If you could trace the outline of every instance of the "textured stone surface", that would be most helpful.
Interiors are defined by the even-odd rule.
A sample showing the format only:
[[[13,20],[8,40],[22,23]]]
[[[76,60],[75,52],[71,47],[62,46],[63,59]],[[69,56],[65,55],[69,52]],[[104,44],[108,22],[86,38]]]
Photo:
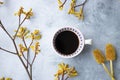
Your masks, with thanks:
[[[120,0],[88,0],[87,4],[86,4],[84,12],[85,14],[85,20],[83,21],[78,20],[76,17],[67,14],[68,4],[64,7],[66,7],[63,11],[59,11],[57,5],[57,0],[56,1],[50,0],[4,0],[5,4],[1,6],[0,7],[0,18],[3,22],[7,30],[12,34],[14,29],[17,28],[18,18],[13,15],[14,12],[18,10],[20,6],[23,6],[26,10],[33,7],[33,11],[35,15],[31,20],[26,22],[24,25],[28,27],[31,30],[39,28],[40,29],[43,36],[41,42],[40,40],[41,46],[41,52],[36,59],[34,66],[33,76],[34,80],[53,80],[55,76],[53,76],[57,69],[57,64],[61,62],[64,62],[71,65],[76,67],[77,71],[79,72],[79,76],[69,80],[111,80],[108,76],[104,71],[101,65],[98,65],[93,58],[92,51],[93,49],[98,48],[102,50],[104,53],[106,43],[111,43],[116,46],[117,54],[117,59],[114,63],[114,67],[116,80],[120,79],[120,49]],[[91,46],[85,46],[85,48],[81,54],[74,58],[70,59],[65,59],[61,58],[55,54],[55,52],[52,47],[52,40],[53,34],[57,29],[61,27],[65,27],[66,26],[70,26],[79,28],[80,31],[84,34],[85,38],[92,38],[93,40],[93,45]],[[13,79],[14,80],[27,80],[28,78],[26,73],[21,63],[17,57],[15,56],[2,51],[0,51],[0,76],[12,77]],[[11,41],[10,40],[0,28],[0,46],[4,46],[3,47],[8,49],[14,51],[14,49]],[[107,66],[108,65],[110,63],[106,62]]]

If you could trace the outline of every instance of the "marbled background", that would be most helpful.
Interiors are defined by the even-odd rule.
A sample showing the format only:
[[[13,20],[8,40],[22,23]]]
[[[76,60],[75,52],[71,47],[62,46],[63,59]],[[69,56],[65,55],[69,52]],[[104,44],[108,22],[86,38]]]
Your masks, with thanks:
[[[120,80],[120,8],[120,0],[90,0],[86,3],[84,12],[85,16],[85,20],[83,21],[79,20],[75,17],[67,14],[67,11],[69,7],[69,0],[65,7],[63,11],[59,11],[58,9],[57,0],[3,0],[5,4],[1,6],[0,7],[0,18],[7,29],[12,35],[15,28],[16,30],[18,23],[18,18],[14,16],[14,12],[18,10],[20,6],[23,6],[27,11],[29,8],[33,8],[34,16],[31,20],[23,24],[31,30],[36,29],[40,29],[43,36],[41,40],[40,39],[41,47],[41,53],[37,56],[33,69],[34,67],[33,76],[34,80],[54,80],[54,74],[57,70],[57,66],[59,62],[64,62],[73,66],[75,66],[79,74],[80,75],[76,77],[68,80],[110,80],[109,76],[106,73],[103,69],[102,66],[97,64],[93,58],[92,51],[93,49],[98,48],[102,50],[104,53],[105,49],[105,45],[108,43],[112,43],[116,48],[117,54],[117,59],[114,63],[114,67],[116,80]],[[89,38],[93,39],[93,45],[91,46],[85,46],[85,48],[81,54],[74,58],[68,59],[64,59],[56,55],[54,50],[52,48],[52,40],[53,34],[57,29],[61,27],[65,27],[66,26],[77,27],[84,34],[85,38]],[[28,77],[19,59],[15,56],[5,52],[1,51],[0,52],[0,77],[4,76],[7,77],[11,77],[15,80],[28,80]],[[10,40],[2,30],[1,28],[0,31],[0,46],[4,46],[3,47],[8,49],[14,51],[14,49],[11,41]]]

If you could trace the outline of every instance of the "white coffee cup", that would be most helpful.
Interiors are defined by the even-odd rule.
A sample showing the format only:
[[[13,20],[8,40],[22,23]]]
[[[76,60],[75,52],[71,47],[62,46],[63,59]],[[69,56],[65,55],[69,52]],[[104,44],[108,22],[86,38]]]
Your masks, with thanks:
[[[56,54],[57,54],[63,58],[71,58],[76,56],[80,54],[84,48],[85,43],[86,44],[91,45],[92,43],[92,39],[89,39],[85,40],[83,34],[80,32],[81,31],[76,28],[70,27],[63,27],[65,28],[61,28],[56,31],[53,38],[53,47],[56,52]]]

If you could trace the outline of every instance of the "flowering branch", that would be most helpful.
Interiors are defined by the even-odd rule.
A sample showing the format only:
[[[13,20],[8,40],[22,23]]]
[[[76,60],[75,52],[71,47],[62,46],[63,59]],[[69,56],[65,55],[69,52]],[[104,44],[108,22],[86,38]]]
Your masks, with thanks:
[[[55,80],[67,80],[69,78],[77,76],[78,74],[74,67],[69,67],[69,65],[67,64],[61,63],[59,64],[58,65],[58,69],[57,73],[53,76],[55,76]]]
[[[28,12],[27,12],[23,10],[25,8],[21,7],[17,13],[14,14],[17,15],[19,19],[18,19],[19,21],[17,31],[16,29],[15,34],[13,38],[5,28],[2,23],[0,19],[0,26],[6,33],[12,41],[14,45],[14,47],[16,51],[17,52],[12,52],[8,50],[1,47],[0,46],[0,50],[6,51],[6,52],[17,55],[25,69],[27,73],[30,80],[34,80],[32,78],[32,67],[37,55],[40,51],[39,46],[40,46],[39,42],[36,41],[41,39],[41,35],[39,30],[34,30],[34,32],[29,33],[31,32],[25,27],[22,27],[22,25],[28,18],[29,20],[32,15],[33,17],[33,13],[31,8]],[[29,60],[29,56],[30,50],[31,48],[34,52],[34,56],[31,63]],[[17,47],[16,39],[17,37],[21,39],[23,42],[23,44],[19,44],[19,47]],[[28,38],[32,38],[30,39],[32,40],[28,47],[27,48],[26,40],[24,40]],[[25,16],[21,22],[21,18],[22,14]],[[27,53],[27,56],[24,55],[24,53]],[[32,43],[36,42],[35,43],[35,44]]]
[[[76,0],[71,0],[70,8],[68,12],[68,14],[72,14],[77,17],[79,18],[77,19],[82,19],[83,21],[84,17],[83,12],[85,4],[86,4],[87,0],[86,0],[82,3],[78,5],[76,5]],[[63,2],[60,0],[58,0],[59,8],[61,10],[62,10],[64,6],[67,1],[68,0],[66,0]],[[78,7],[80,7],[80,11],[78,12],[74,9]]]

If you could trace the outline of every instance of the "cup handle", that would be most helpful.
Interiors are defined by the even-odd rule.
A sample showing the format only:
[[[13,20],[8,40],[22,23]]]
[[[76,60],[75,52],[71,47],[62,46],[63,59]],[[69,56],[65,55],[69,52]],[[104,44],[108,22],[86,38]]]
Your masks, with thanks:
[[[85,44],[90,45],[92,45],[92,39],[87,39],[86,41],[85,39]]]

